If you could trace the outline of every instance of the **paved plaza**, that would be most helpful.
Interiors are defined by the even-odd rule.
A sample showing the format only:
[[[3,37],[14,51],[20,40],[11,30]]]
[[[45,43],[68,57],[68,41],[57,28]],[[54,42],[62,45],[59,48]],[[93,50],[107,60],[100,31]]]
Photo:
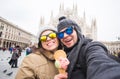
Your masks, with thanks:
[[[8,63],[10,59],[12,54],[11,55],[9,51],[4,51],[4,52],[0,50],[0,79],[15,79],[15,76],[17,72],[18,68],[14,68],[11,68],[11,67]],[[21,55],[18,60],[18,67],[19,67],[20,64],[22,60],[25,56],[26,55],[24,50],[21,54]]]

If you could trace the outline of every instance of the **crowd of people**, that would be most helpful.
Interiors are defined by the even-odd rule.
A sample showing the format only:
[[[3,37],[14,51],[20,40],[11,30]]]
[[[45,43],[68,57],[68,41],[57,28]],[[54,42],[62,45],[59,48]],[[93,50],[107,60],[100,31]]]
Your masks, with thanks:
[[[12,68],[18,68],[18,59],[21,55],[22,50],[20,46],[11,47],[9,48],[8,49],[6,48],[6,50],[2,50],[3,51],[3,53],[5,53],[9,55],[6,60],[8,61],[8,63],[6,63],[10,65],[10,68],[8,67],[6,68],[6,67],[3,69],[3,73],[9,76],[11,76],[13,74]],[[6,51],[10,51],[7,53]],[[10,52],[10,54],[8,54]]]
[[[36,47],[32,46],[30,47],[31,46],[26,47],[26,49],[24,49],[19,46],[15,46],[11,47],[7,48],[9,49],[6,48],[5,50],[1,49],[3,52],[4,53],[8,54],[4,51],[9,51],[10,53],[8,59],[7,57],[8,64],[9,64],[11,68],[6,68],[3,70],[3,74],[4,73],[9,76],[11,76],[13,73],[12,68],[18,68],[18,61],[19,63],[18,59],[21,55],[21,53],[24,53],[26,55],[30,54],[33,50],[34,52],[34,48]],[[32,51],[28,53],[27,47],[28,49],[29,48],[29,50]],[[1,60],[2,62],[2,59]],[[7,72],[8,71],[10,72]]]

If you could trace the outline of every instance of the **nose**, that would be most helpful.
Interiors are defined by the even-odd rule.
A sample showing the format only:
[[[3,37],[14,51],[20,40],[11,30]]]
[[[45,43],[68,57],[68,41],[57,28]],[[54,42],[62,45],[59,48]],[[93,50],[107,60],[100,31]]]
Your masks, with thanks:
[[[47,41],[51,39],[51,38],[47,36],[46,42]]]
[[[67,37],[69,35],[65,33],[64,32],[64,37]]]
[[[53,39],[51,38],[48,36],[47,35],[46,41],[49,41]]]

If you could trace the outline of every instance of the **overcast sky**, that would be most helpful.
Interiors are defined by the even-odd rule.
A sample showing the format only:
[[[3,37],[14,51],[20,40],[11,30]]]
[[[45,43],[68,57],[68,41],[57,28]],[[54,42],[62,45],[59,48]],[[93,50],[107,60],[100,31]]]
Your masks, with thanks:
[[[73,4],[77,4],[78,8],[78,14],[81,18],[83,15],[84,10],[86,14],[86,19],[89,25],[89,23],[93,20],[91,19],[96,18],[98,31],[98,40],[103,41],[112,41],[117,40],[117,37],[120,36],[120,0],[0,0],[0,16],[6,19],[14,24],[19,26],[21,28],[35,35],[37,35],[39,25],[40,17],[43,16],[45,17],[45,22],[47,23],[50,19],[50,15],[52,10],[55,17],[56,16],[57,16],[59,9],[59,7],[61,3],[64,4],[65,9],[68,8],[72,9],[73,5]]]

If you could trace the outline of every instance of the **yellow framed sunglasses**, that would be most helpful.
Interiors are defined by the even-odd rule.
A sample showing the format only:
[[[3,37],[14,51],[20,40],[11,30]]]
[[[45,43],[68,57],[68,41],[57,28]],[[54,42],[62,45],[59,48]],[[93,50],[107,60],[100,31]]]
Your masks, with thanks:
[[[47,34],[49,35],[44,35],[40,37],[40,41],[43,42],[45,42],[47,39],[48,36],[49,38],[53,39],[57,37],[56,33],[52,32],[52,33]]]

